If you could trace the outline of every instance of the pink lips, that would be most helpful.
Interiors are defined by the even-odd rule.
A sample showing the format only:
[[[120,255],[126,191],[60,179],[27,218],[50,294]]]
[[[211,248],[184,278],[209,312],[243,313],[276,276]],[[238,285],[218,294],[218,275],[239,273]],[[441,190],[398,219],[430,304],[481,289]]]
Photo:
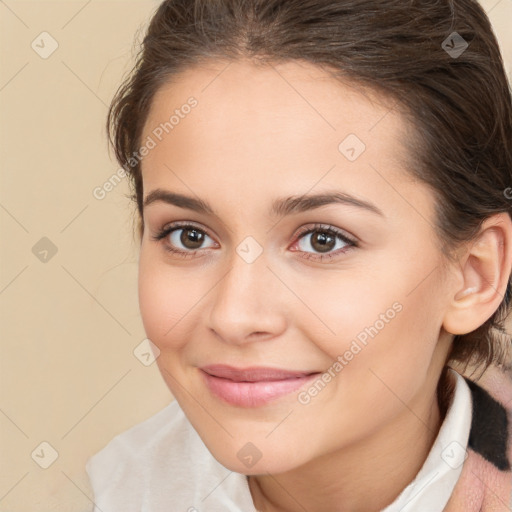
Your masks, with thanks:
[[[243,407],[256,407],[264,404],[295,391],[314,378],[320,372],[299,372],[263,367],[253,367],[241,369],[225,365],[210,365],[201,368],[207,386],[213,394],[232,405]]]

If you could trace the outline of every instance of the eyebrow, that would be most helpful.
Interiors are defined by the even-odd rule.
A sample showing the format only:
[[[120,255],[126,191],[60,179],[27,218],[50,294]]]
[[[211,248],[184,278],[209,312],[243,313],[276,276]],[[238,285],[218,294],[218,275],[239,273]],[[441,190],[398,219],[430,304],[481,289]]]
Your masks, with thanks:
[[[281,217],[318,208],[325,205],[334,204],[342,204],[355,206],[385,217],[384,213],[375,205],[369,202],[345,193],[334,191],[336,192],[329,192],[280,198],[273,201],[270,211],[270,215]],[[159,201],[179,207],[184,208],[200,213],[218,216],[209,203],[200,199],[184,195],[158,188],[149,193],[143,204],[144,208],[151,204]]]

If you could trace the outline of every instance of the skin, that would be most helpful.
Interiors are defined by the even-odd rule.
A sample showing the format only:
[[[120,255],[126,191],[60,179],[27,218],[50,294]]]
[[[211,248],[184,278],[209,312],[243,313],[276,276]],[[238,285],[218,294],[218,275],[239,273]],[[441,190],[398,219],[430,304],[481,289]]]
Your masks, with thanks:
[[[213,456],[228,469],[248,475],[255,507],[262,511],[378,511],[391,503],[418,473],[443,422],[435,392],[454,334],[471,332],[498,308],[511,267],[511,223],[507,215],[497,215],[484,224],[482,242],[465,247],[455,265],[448,265],[434,238],[434,199],[430,190],[407,174],[407,157],[401,143],[411,128],[383,97],[337,81],[322,69],[296,62],[263,67],[244,61],[229,63],[216,61],[205,67],[187,70],[159,89],[153,100],[141,140],[193,95],[199,103],[142,161],[144,197],[159,188],[206,200],[218,215],[199,213],[157,200],[144,208],[139,270],[139,301],[146,334],[161,351],[157,363],[166,383]],[[306,406],[297,401],[297,391],[264,406],[249,409],[228,405],[209,393],[198,367],[219,362],[239,367],[264,366],[305,371],[327,371],[364,328],[373,325],[396,302],[403,308]],[[332,204],[279,218],[268,213],[274,198],[337,190],[375,204],[383,216],[352,205]],[[300,257],[321,254],[311,234],[297,238],[299,228],[322,223],[347,233],[358,241],[358,246],[339,253],[347,244],[338,240],[329,252],[339,252],[328,262]],[[191,253],[193,245],[180,243],[180,230],[158,242],[151,238],[174,221],[190,221],[205,234],[203,244],[192,257],[182,258],[165,250],[166,245]],[[337,148],[348,134],[357,134],[367,149],[352,163]],[[248,235],[255,239],[263,252],[249,264],[235,250]],[[263,456],[249,469],[236,453],[250,441]]]

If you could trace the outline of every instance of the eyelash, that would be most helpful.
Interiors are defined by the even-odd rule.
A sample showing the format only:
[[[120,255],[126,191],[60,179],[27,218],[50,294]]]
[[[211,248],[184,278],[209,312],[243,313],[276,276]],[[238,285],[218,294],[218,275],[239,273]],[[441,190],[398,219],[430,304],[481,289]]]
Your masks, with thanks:
[[[298,251],[300,257],[307,260],[328,261],[335,257],[352,249],[358,247],[358,241],[348,236],[332,226],[323,224],[314,224],[314,227],[307,227],[300,229],[296,236],[296,243],[303,237],[307,235],[318,231],[330,234],[335,236],[337,240],[344,242],[348,246],[333,252],[323,254]],[[154,241],[160,242],[174,231],[181,229],[190,228],[212,237],[204,230],[195,225],[188,222],[177,222],[164,227],[150,238]],[[166,243],[164,246],[165,250],[172,254],[185,259],[190,258],[203,249],[187,251],[176,249]]]

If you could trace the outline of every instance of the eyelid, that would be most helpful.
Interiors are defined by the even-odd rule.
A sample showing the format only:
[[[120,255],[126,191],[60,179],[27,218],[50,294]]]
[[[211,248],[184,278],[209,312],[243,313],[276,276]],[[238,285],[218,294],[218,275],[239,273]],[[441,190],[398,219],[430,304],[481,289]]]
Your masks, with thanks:
[[[295,237],[297,239],[306,234],[320,230],[333,232],[337,236],[339,236],[355,246],[359,246],[359,240],[355,236],[340,228],[338,228],[329,224],[315,223],[311,226],[305,226],[299,229]]]
[[[151,238],[154,240],[158,240],[168,235],[170,231],[175,230],[182,228],[190,227],[197,228],[197,230],[202,231],[212,239],[216,238],[210,234],[209,230],[204,227],[200,224],[193,221],[175,221],[165,225],[157,230],[157,234]]]

